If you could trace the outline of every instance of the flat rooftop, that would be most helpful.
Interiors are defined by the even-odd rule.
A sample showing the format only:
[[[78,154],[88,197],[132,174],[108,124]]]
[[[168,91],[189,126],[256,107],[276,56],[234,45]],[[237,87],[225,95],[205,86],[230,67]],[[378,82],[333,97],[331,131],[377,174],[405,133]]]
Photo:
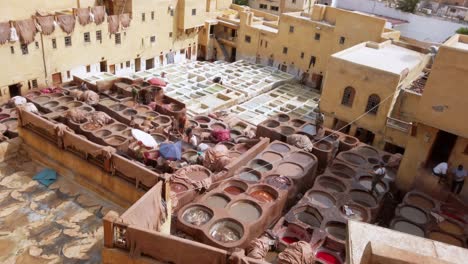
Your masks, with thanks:
[[[333,55],[331,56],[357,64],[370,67],[397,74],[401,74],[403,70],[414,68],[424,60],[425,54],[421,53],[386,42],[378,44],[379,43],[368,42],[356,46]]]
[[[458,34],[453,36],[444,43],[443,46],[446,46],[462,50],[467,51],[468,51],[468,36],[466,35],[465,35]]]

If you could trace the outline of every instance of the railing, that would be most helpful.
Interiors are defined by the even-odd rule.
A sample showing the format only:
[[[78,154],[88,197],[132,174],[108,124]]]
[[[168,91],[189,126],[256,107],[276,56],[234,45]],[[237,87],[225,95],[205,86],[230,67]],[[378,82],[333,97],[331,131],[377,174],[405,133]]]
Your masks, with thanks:
[[[405,133],[409,133],[411,130],[412,124],[411,122],[407,122],[397,119],[389,117],[387,117],[387,124],[386,122],[387,127],[388,127],[399,130]]]

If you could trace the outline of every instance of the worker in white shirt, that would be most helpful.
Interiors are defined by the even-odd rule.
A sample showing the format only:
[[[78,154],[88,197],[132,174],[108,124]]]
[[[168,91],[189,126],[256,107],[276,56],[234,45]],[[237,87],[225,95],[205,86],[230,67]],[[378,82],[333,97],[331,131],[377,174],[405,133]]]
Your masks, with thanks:
[[[373,176],[371,188],[371,193],[373,193],[378,183],[384,178],[386,174],[386,170],[382,161],[379,165],[379,167],[372,172]],[[378,192],[377,193],[378,195]]]
[[[439,179],[438,183],[441,183],[441,181],[446,179],[447,175],[448,167],[448,163],[446,162],[442,162],[437,165],[437,166],[433,168],[433,174],[438,177],[439,177]]]
[[[464,182],[465,177],[467,177],[467,172],[464,168],[463,165],[459,164],[458,167],[453,170],[453,180],[452,185],[451,192],[458,194],[460,193],[463,188]]]

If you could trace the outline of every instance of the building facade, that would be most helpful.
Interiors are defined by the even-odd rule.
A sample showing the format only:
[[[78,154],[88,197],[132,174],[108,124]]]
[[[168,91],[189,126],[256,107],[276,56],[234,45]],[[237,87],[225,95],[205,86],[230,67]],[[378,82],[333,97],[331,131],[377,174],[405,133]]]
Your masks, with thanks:
[[[249,0],[249,7],[273,14],[278,15],[282,13],[289,12],[298,12],[310,10],[314,4],[316,0]]]

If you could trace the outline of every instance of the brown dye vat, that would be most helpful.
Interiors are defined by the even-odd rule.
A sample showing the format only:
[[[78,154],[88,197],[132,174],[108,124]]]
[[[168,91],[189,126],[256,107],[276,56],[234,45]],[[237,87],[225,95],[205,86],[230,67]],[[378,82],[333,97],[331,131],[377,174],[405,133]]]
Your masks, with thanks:
[[[104,139],[104,141],[108,144],[112,146],[118,146],[122,144],[126,141],[126,138],[125,138],[121,136],[111,136]]]
[[[163,124],[168,124],[172,121],[171,120],[169,117],[165,116],[159,116],[155,118],[154,121],[155,123],[165,125]]]
[[[324,188],[328,191],[333,192],[343,192],[346,190],[346,186],[343,183],[332,177],[325,176],[321,176],[317,181],[317,182],[320,186]]]
[[[444,231],[451,234],[458,235],[463,235],[464,231],[463,227],[460,226],[452,222],[446,220],[438,224],[439,228]]]
[[[200,226],[203,225],[212,219],[213,215],[213,213],[208,208],[200,206],[194,206],[185,210],[184,214],[183,212],[182,218],[185,222],[196,226]]]
[[[288,115],[284,114],[280,114],[277,116],[277,120],[280,122],[287,122],[291,119],[290,118]]]
[[[314,144],[314,148],[315,148],[322,151],[329,151],[333,148],[332,147],[331,143],[330,143],[326,141],[322,141],[316,144]]]
[[[150,135],[157,141],[155,142],[161,143],[166,141],[167,139],[164,135],[156,133]]]
[[[283,190],[289,189],[292,184],[292,182],[288,177],[284,176],[276,175],[271,175],[273,176],[268,176],[265,181],[268,184],[278,189]]]
[[[34,98],[34,101],[39,104],[42,105],[42,104],[47,102],[52,98],[48,96],[38,96]]]
[[[279,161],[283,159],[283,156],[281,154],[274,152],[270,151],[266,151],[262,154],[261,158],[266,161],[272,163],[278,162]]]
[[[295,127],[299,127],[305,124],[306,122],[302,120],[298,119],[294,119],[291,121],[293,126]]]
[[[155,118],[159,116],[159,113],[151,111],[149,111],[145,113],[144,114],[143,116]]]
[[[237,158],[241,156],[242,154],[242,153],[235,151],[231,151],[228,153],[229,157],[233,158]]]
[[[272,170],[273,168],[272,164],[264,160],[260,159],[255,159],[249,163],[249,167],[259,172],[264,172]]]
[[[103,138],[111,135],[112,133],[112,132],[106,129],[101,129],[103,130],[99,130],[94,133],[94,136],[95,134],[98,138],[99,137]]]
[[[86,106],[82,106],[81,108],[80,106],[80,109],[86,112],[91,112],[95,110],[91,107]]]
[[[435,205],[433,201],[429,200],[422,196],[415,194],[410,194],[408,197],[408,203],[409,203],[416,206],[420,208],[427,209],[431,209],[435,207]]]
[[[315,161],[315,157],[311,154],[304,152],[295,152],[291,154],[289,158],[294,161],[304,165],[308,165],[312,162]]]
[[[128,130],[125,130],[119,134],[125,137],[132,137],[131,129],[126,129]]]
[[[297,177],[301,176],[304,172],[304,169],[299,165],[294,163],[288,162],[283,162],[278,166],[277,171],[280,175],[292,177]]]
[[[129,101],[122,102],[125,106],[130,107],[132,107],[136,105],[134,101],[132,100],[127,100]]]
[[[68,110],[69,110],[69,108],[65,106],[60,106],[58,107],[57,107],[52,111],[57,112],[64,112]]]
[[[329,208],[333,207],[336,201],[331,195],[325,192],[319,191],[310,191],[312,192],[308,192],[307,196],[309,199],[310,203],[319,207],[324,208]]]
[[[64,95],[63,93],[52,93],[48,95],[51,97],[54,98],[65,96]]]
[[[107,106],[113,105],[117,102],[108,98],[103,98],[105,99],[102,99],[98,102],[102,105],[105,106],[109,107]]]
[[[18,120],[17,118],[6,118],[8,119],[3,119],[2,122],[8,129],[8,131],[13,132],[17,132]]]
[[[321,226],[321,222],[323,218],[318,211],[314,208],[310,207],[306,207],[306,208],[300,210],[299,212],[295,213],[295,218],[301,222],[311,227],[319,227]]]
[[[362,207],[355,205],[346,205],[352,212],[354,214],[348,215],[346,213],[345,208],[343,205],[340,209],[340,211],[343,217],[347,219],[355,220],[360,221],[366,221],[368,218],[369,217],[366,210]]]
[[[371,164],[379,164],[380,161],[378,159],[374,158],[368,158],[368,162]]]
[[[248,151],[248,146],[247,148],[246,144],[242,143],[240,144],[236,144],[233,149],[238,152],[242,153],[246,153],[244,152]]]
[[[371,176],[364,176],[360,178],[359,177],[359,182],[362,186],[368,190],[371,190],[372,185],[372,181],[373,177]],[[386,188],[385,184],[381,181],[379,181],[376,186],[375,189],[378,193],[383,193],[386,189]]]
[[[349,193],[351,197],[352,200],[358,204],[359,204],[365,207],[371,208],[377,206],[377,201],[375,198],[375,197],[368,193],[367,192],[354,190]]]
[[[356,172],[350,167],[346,165],[338,163],[336,163],[331,166],[330,171],[335,175],[342,178],[348,179],[354,177],[356,174]]]
[[[55,101],[50,101],[46,103],[42,106],[46,108],[51,108],[55,107],[59,105],[59,102]]]
[[[392,229],[402,232],[410,234],[421,237],[424,237],[424,232],[421,228],[416,225],[409,222],[400,220],[395,222]]]
[[[277,199],[278,198],[278,194],[274,189],[269,186],[265,185],[259,185],[261,186],[256,186],[251,190],[250,195],[250,196],[259,201],[265,203],[271,202]]]
[[[379,152],[375,149],[369,146],[364,146],[356,149],[357,152],[362,155],[369,157],[377,157],[379,156]]]
[[[193,150],[190,150],[183,153],[182,158],[188,162],[191,163],[196,163],[198,158],[197,151]]]
[[[38,92],[34,91],[36,92],[31,92],[25,95],[26,98],[31,99],[35,98],[41,95],[41,94],[42,93]]]
[[[188,177],[194,181],[201,181],[209,177],[210,175],[209,171],[207,170],[200,170],[198,171],[194,171],[189,174],[188,173]]]
[[[3,120],[8,118],[11,116],[8,114],[0,114],[0,120]]]
[[[73,108],[79,107],[83,105],[83,104],[82,102],[72,101],[74,102],[70,102],[66,104],[68,107]]]
[[[238,137],[242,135],[243,134],[239,131],[232,129],[230,131],[230,136],[232,139],[236,139]]]
[[[445,243],[456,246],[463,247],[463,242],[460,240],[450,235],[444,233],[438,232],[430,232],[428,236],[430,239]]]
[[[171,182],[170,187],[171,192],[176,193],[180,193],[188,190],[188,186],[187,188],[185,185],[178,183],[172,183]]]
[[[127,108],[125,105],[121,104],[116,104],[109,107],[109,108],[114,111],[121,111]]]
[[[66,103],[74,100],[74,98],[70,96],[64,96],[57,99],[57,101],[61,103]]]
[[[261,214],[261,210],[260,206],[248,200],[242,200],[234,203],[229,207],[228,211],[230,215],[239,220],[247,222],[251,222],[255,221],[260,218]]]
[[[138,112],[136,110],[132,109],[125,109],[127,110],[123,111],[123,115],[128,116],[133,116],[137,114]]]
[[[150,108],[146,106],[139,106],[135,108],[136,111],[141,114],[141,113],[145,113],[146,112],[151,111],[151,108]]]
[[[205,202],[209,207],[214,208],[225,208],[226,206],[230,201],[231,200],[227,197],[221,194],[215,194],[213,195],[212,195],[207,198],[206,198]]]
[[[281,125],[280,124],[278,121],[274,120],[268,120],[265,122],[265,126],[269,128],[275,128]]]
[[[198,127],[199,126],[198,122],[197,122],[193,120],[189,120],[190,126],[191,127]]]
[[[420,224],[425,224],[428,220],[426,214],[421,210],[415,207],[408,206],[404,206],[399,209],[399,212],[401,216],[415,223]]]
[[[83,130],[92,131],[99,129],[103,126],[101,125],[96,123],[90,122],[88,123],[87,123],[83,125],[82,124],[82,128]]]
[[[281,126],[280,128],[279,126],[280,133],[287,136],[291,135],[295,133],[295,129],[289,126]]]
[[[126,125],[120,124],[114,124],[110,126],[109,125],[108,129],[115,132],[119,132],[124,130],[128,127]]]
[[[224,189],[225,192],[232,195],[236,195],[240,194],[244,192],[244,190],[236,186],[229,186]]]
[[[242,225],[236,221],[230,219],[226,219],[218,222],[211,227],[210,232],[209,232],[211,237],[215,240],[224,243],[230,243],[235,242],[241,239],[244,234],[244,231]]]
[[[347,236],[347,229],[345,224],[343,223],[336,222],[332,222],[326,224],[325,230],[328,234],[337,239],[342,241],[346,240]]]
[[[358,140],[356,138],[348,136],[345,136],[343,141],[345,141],[343,142],[350,145],[357,144],[358,142]]]
[[[235,145],[234,143],[230,142],[226,142],[228,141],[224,142],[218,143],[218,145],[222,145],[227,146],[225,147],[229,150],[232,149]]]
[[[252,169],[245,168],[240,172],[239,177],[241,179],[250,182],[258,182],[261,178],[261,173]]]
[[[248,186],[246,183],[239,181],[230,181],[225,185],[224,190],[225,192],[232,195],[237,195],[243,193],[244,193]]]
[[[352,164],[357,166],[361,166],[365,164],[366,162],[366,160],[362,157],[356,154],[348,152],[344,153],[342,153],[341,156],[342,159]]]
[[[211,129],[216,130],[220,130],[227,129],[227,126],[225,124],[218,122],[213,123],[210,127]]]
[[[197,123],[202,124],[206,124],[211,122],[211,118],[210,118],[206,116],[196,116],[194,119]]]
[[[269,148],[274,151],[281,153],[284,153],[290,151],[290,149],[287,145],[279,143],[273,143],[275,144],[271,144]]]

